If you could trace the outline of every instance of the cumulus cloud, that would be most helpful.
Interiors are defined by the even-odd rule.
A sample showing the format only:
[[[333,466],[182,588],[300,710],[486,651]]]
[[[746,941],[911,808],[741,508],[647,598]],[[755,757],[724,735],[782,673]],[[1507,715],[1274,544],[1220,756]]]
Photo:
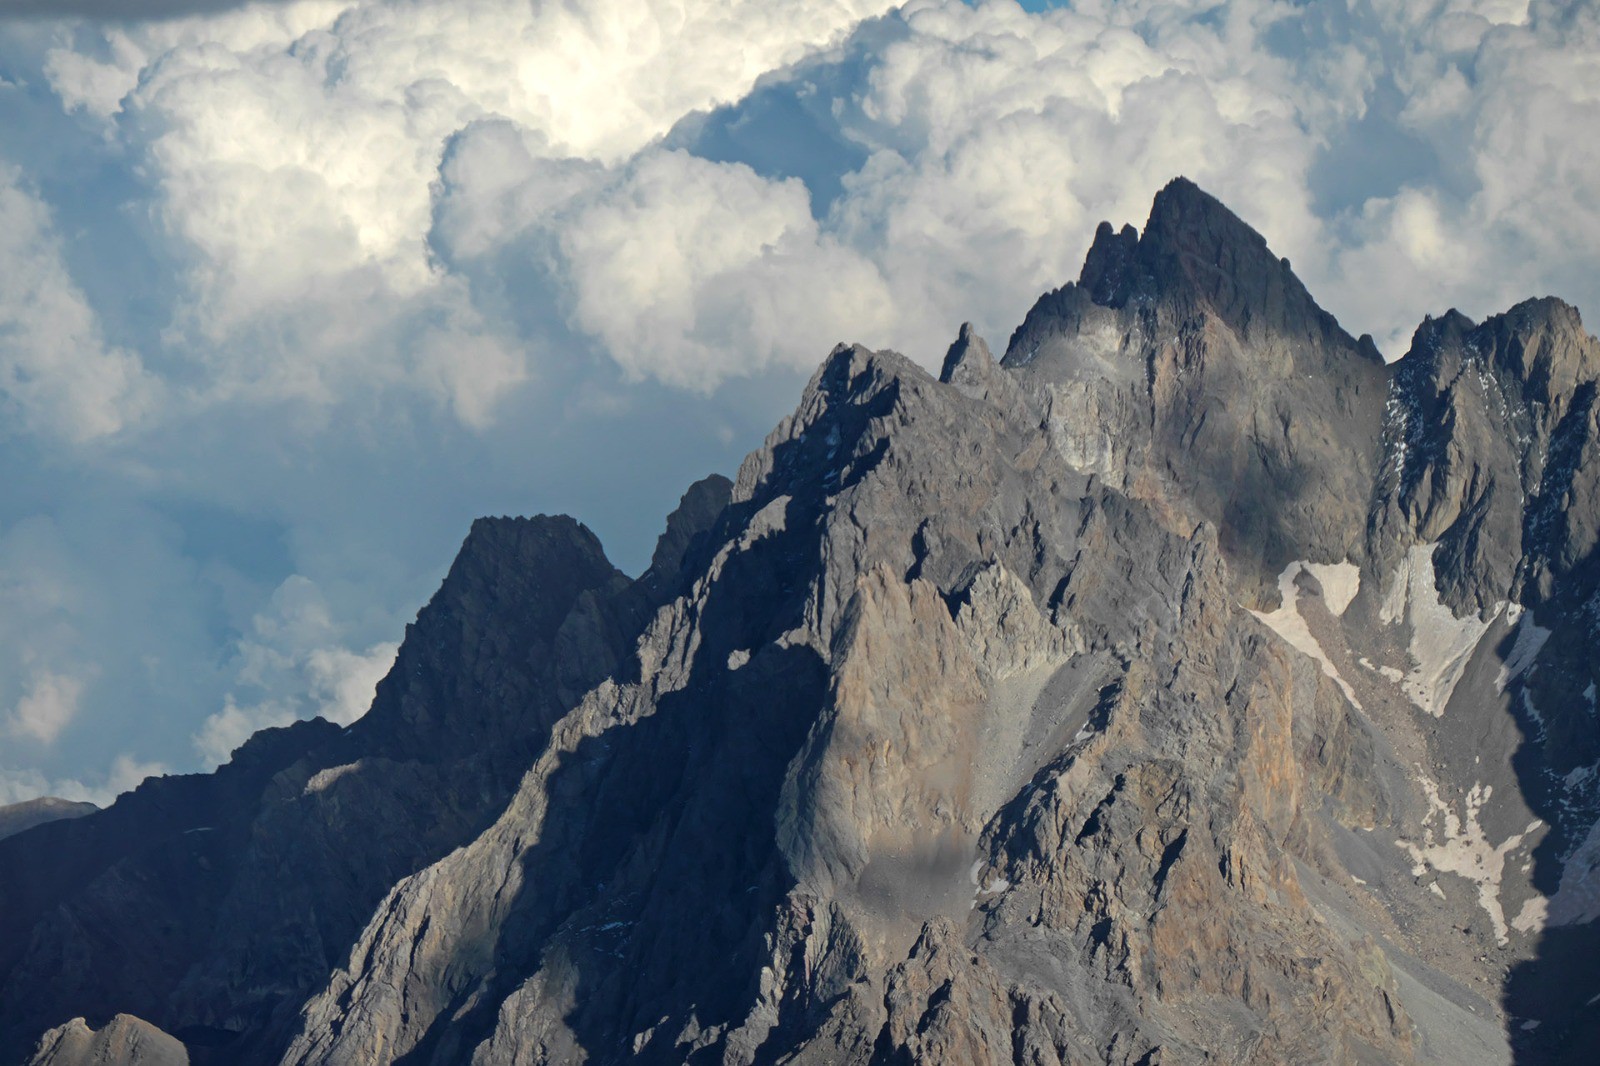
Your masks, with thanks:
[[[804,0],[674,3],[599,0],[583,5],[475,0],[394,0],[388,3],[298,5],[284,12],[247,10],[201,26],[164,24],[105,32],[98,57],[62,48],[51,51],[44,72],[65,104],[101,118],[136,157],[150,180],[150,205],[186,265],[176,314],[217,390],[247,388],[313,398],[348,387],[339,372],[403,378],[408,371],[381,356],[396,347],[381,327],[397,318],[416,319],[415,302],[438,301],[437,316],[461,318],[465,312],[428,261],[425,237],[431,218],[431,191],[446,140],[473,120],[499,115],[538,134],[548,154],[619,161],[664,132],[686,111],[736,98],[758,77],[887,5],[879,0]],[[484,396],[452,393],[450,400],[468,419],[482,411]],[[437,381],[423,359],[424,387]]]
[[[194,738],[194,747],[206,765],[214,766],[226,763],[234,751],[252,735],[262,729],[285,726],[297,720],[295,709],[287,704],[268,702],[245,708],[239,707],[230,695],[225,702],[223,709],[207,718]]]
[[[706,389],[731,374],[755,374],[775,362],[809,366],[840,335],[885,336],[892,309],[889,291],[873,265],[821,233],[810,212],[808,191],[799,180],[768,182],[741,164],[712,164],[682,152],[649,152],[637,160],[624,175],[561,225],[559,241],[567,276],[575,294],[572,323],[597,338],[631,375],[651,373],[673,384]]]
[[[5,728],[13,737],[30,738],[44,744],[51,744],[77,713],[84,686],[83,680],[69,675],[43,671],[31,677],[26,691],[5,723]]]
[[[118,755],[104,772],[81,780],[77,778],[51,778],[34,769],[14,770],[0,769],[0,806],[21,802],[42,796],[51,796],[74,801],[87,801],[103,807],[109,805],[120,795],[134,789],[149,777],[166,775],[170,770],[163,763],[142,761],[127,753]]]
[[[492,422],[496,409],[506,395],[529,379],[530,373],[524,353],[514,338],[496,337],[482,328],[426,328],[416,345],[416,366],[422,378],[463,424],[480,429]],[[472,314],[473,325],[477,325],[478,315]]]
[[[239,639],[234,650],[236,691],[227,692],[222,709],[206,718],[192,740],[195,751],[208,767],[226,762],[233,751],[257,730],[286,725],[298,719],[320,716],[342,725],[355,721],[370,708],[376,685],[393,663],[399,645],[385,641],[357,651],[344,645],[345,628],[335,617],[318,585],[299,574],[285,580],[273,593],[264,611],[253,617],[250,633]]]
[[[1010,1],[916,0],[892,12],[887,0],[309,0],[208,8],[205,16],[116,21],[96,0],[68,0],[85,19],[0,24],[0,119],[22,132],[0,147],[0,467],[12,489],[0,505],[0,704],[14,742],[0,753],[0,788],[109,788],[115,765],[215,763],[256,728],[318,713],[344,723],[362,713],[407,618],[436,583],[471,514],[573,510],[639,560],[682,479],[732,463],[792,401],[795,384],[839,339],[898,348],[931,366],[965,318],[998,343],[1040,292],[1073,278],[1098,220],[1141,222],[1156,189],[1181,172],[1216,193],[1262,231],[1352,332],[1372,332],[1393,358],[1422,314],[1455,304],[1476,317],[1549,291],[1600,314],[1600,204],[1589,191],[1600,153],[1600,15],[1589,5],[1481,0],[1294,5],[1268,0],[1090,0],[1032,15]]]
[[[1600,207],[1579,174],[1592,173],[1600,158],[1594,131],[1600,128],[1600,15],[1592,5],[1538,3],[1459,4],[1425,20],[1404,4],[1381,11],[1386,29],[1414,42],[1393,74],[1408,95],[1392,121],[1433,149],[1439,169],[1362,204],[1348,240],[1336,250],[1329,279],[1348,317],[1373,317],[1399,346],[1418,307],[1436,310],[1455,304],[1477,317],[1529,295],[1557,294],[1591,311],[1600,305],[1591,252],[1600,238]]]
[[[57,19],[65,17],[77,17],[121,21],[139,21],[218,12],[249,3],[274,2],[290,2],[290,0],[0,0],[0,19]]]
[[[312,699],[316,702],[319,715],[337,724],[347,725],[364,715],[372,703],[377,683],[386,675],[394,663],[398,647],[396,643],[378,643],[361,652],[339,647],[314,649],[306,658],[306,670]]]
[[[29,191],[19,170],[0,161],[0,325],[0,391],[13,421],[36,433],[82,442],[112,434],[145,415],[153,403],[155,388],[135,354],[105,344],[95,314],[66,270],[49,208]]]

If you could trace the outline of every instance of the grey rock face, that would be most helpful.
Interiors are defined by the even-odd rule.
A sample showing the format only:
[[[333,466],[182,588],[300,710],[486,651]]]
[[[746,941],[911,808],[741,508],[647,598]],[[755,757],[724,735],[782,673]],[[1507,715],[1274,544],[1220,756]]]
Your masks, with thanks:
[[[1478,805],[1485,842],[1509,849],[1500,893],[1507,939],[1532,938],[1534,956],[1512,965],[1503,1000],[1514,1017],[1513,1042],[1527,1061],[1567,1061],[1565,1049],[1595,1045],[1586,1003],[1600,988],[1594,923],[1600,912],[1582,887],[1597,862],[1592,840],[1600,806],[1594,775],[1600,754],[1594,695],[1600,618],[1596,613],[1600,533],[1595,392],[1600,373],[1600,345],[1585,332],[1576,309],[1548,298],[1528,301],[1476,325],[1455,311],[1424,323],[1393,373],[1369,542],[1375,570],[1432,570],[1439,606],[1412,619],[1411,652],[1452,684],[1437,707],[1472,735],[1492,740],[1454,786],[1440,773],[1445,801],[1465,811],[1471,786],[1499,792]],[[1441,763],[1464,762],[1469,752],[1460,734],[1438,729],[1429,738],[1429,751]],[[1482,661],[1498,662],[1494,679],[1474,672]],[[1475,626],[1482,635],[1476,645],[1458,637]],[[1452,630],[1459,662],[1447,663]]]
[[[686,493],[644,577],[629,583],[570,519],[481,522],[408,639],[368,718],[336,736],[315,723],[259,739],[212,779],[156,783],[105,812],[8,840],[38,873],[0,873],[5,1032],[136,1007],[216,1061],[471,1063],[1343,1063],[1552,1061],[1595,1036],[1588,1000],[1600,993],[1600,751],[1596,691],[1595,343],[1564,304],[1536,300],[1476,327],[1455,315],[1428,322],[1393,368],[1316,306],[1284,261],[1227,208],[1181,179],[1161,192],[1144,233],[1102,226],[1078,282],[1041,298],[1000,360],[966,327],[935,379],[898,354],[839,346],[734,481],[711,477]],[[208,882],[174,856],[187,828],[164,797],[181,787],[228,814]],[[119,970],[109,929],[134,938]],[[153,853],[112,845],[127,834],[160,845]]]
[[[1374,530],[1383,546],[1417,540],[1438,544],[1436,565],[1446,574],[1443,589],[1453,608],[1481,610],[1503,600],[1549,601],[1560,589],[1592,586],[1594,573],[1574,574],[1591,561],[1600,527],[1599,466],[1593,463],[1596,436],[1595,383],[1600,374],[1600,346],[1584,330],[1576,310],[1554,299],[1530,300],[1477,326],[1455,311],[1419,327],[1410,352],[1395,365],[1386,428],[1386,446]]]
[[[28,1066],[188,1066],[189,1058],[183,1045],[171,1036],[133,1016],[119,1013],[100,1031],[91,1030],[83,1018],[75,1018],[45,1034]]]
[[[1277,574],[1292,560],[1337,561],[1361,558],[1363,521],[1374,475],[1387,379],[1382,361],[1368,339],[1355,341],[1316,305],[1284,260],[1274,257],[1263,239],[1216,200],[1181,178],[1157,195],[1144,235],[1102,224],[1078,282],[1043,296],[1012,337],[1003,362],[1044,393],[1051,436],[1074,466],[1097,473],[1122,492],[1151,503],[1175,531],[1210,520],[1251,602],[1270,602]]]
[[[727,478],[714,474],[702,479],[691,486],[681,499],[678,507],[668,519],[667,528],[659,540],[649,570],[641,580],[658,589],[676,593],[693,550],[715,523],[729,501],[733,485]]]

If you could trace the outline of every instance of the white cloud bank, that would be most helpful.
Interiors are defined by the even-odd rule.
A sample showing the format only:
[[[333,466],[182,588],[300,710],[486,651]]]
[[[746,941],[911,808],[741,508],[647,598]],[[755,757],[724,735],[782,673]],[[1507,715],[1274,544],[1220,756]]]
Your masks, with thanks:
[[[14,737],[29,738],[50,745],[76,715],[84,686],[83,681],[70,675],[42,672],[31,677],[26,691],[5,723],[6,731]]]
[[[51,778],[36,770],[18,770],[0,769],[0,806],[21,802],[42,796],[52,796],[73,801],[94,803],[100,806],[107,806],[122,794],[132,790],[148,778],[169,773],[167,765],[157,762],[143,762],[126,753],[115,757],[104,772],[93,777],[90,783],[74,778]]]
[[[86,777],[103,791],[142,758],[188,766],[221,760],[251,729],[319,712],[342,722],[358,714],[471,513],[575,509],[638,558],[660,516],[618,502],[688,470],[726,464],[792,399],[791,384],[841,338],[899,348],[931,365],[964,318],[999,342],[1040,292],[1074,276],[1098,220],[1142,222],[1154,190],[1181,172],[1217,194],[1263,231],[1352,332],[1372,332],[1392,358],[1422,314],[1455,304],[1476,317],[1550,291],[1600,315],[1600,204],[1590,192],[1600,158],[1600,13],[1576,4],[1092,0],[1033,16],[1008,1],[915,0],[895,12],[881,0],[302,0],[148,23],[0,22],[0,118],[18,131],[0,146],[0,465],[21,488],[0,504],[0,635],[16,639],[0,656],[1,796]]]
[[[240,639],[235,647],[236,686],[255,697],[253,702],[241,705],[239,692],[231,691],[225,696],[223,709],[207,718],[192,741],[196,752],[208,766],[226,762],[233,751],[258,729],[288,725],[295,720],[319,716],[344,726],[356,720],[371,706],[376,685],[393,664],[399,644],[385,641],[358,652],[345,646],[340,626],[316,584],[297,574],[286,580],[273,594],[265,610],[253,618],[250,635]]]
[[[106,346],[93,311],[67,271],[49,208],[28,190],[19,170],[0,161],[0,392],[7,415],[33,432],[81,442],[112,434],[142,416],[150,405],[154,387],[133,353]]]

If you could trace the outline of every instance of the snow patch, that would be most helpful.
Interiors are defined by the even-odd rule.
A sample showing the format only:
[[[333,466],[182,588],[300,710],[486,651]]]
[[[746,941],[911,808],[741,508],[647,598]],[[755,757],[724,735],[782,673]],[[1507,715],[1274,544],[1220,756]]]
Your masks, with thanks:
[[[1478,890],[1478,902],[1491,921],[1497,943],[1504,945],[1508,942],[1508,926],[1499,897],[1501,881],[1507,857],[1542,823],[1536,819],[1522,832],[1508,836],[1499,846],[1490,845],[1479,816],[1492,795],[1493,786],[1475,782],[1464,799],[1465,817],[1458,817],[1452,805],[1441,799],[1436,783],[1422,773],[1419,765],[1419,782],[1426,795],[1430,810],[1423,820],[1423,843],[1419,845],[1402,839],[1396,843],[1415,861],[1414,871],[1420,875],[1429,866],[1438,871],[1457,874],[1474,883]]]
[[[1315,577],[1322,589],[1323,598],[1330,612],[1341,618],[1357,594],[1360,586],[1360,569],[1353,563],[1347,561],[1333,564],[1301,563],[1301,567]]]
[[[323,769],[311,776],[306,783],[303,789],[303,794],[308,796],[326,789],[332,785],[342,777],[358,769],[360,765],[359,761]]]
[[[1400,684],[1405,679],[1405,673],[1397,668],[1385,665],[1381,666],[1373,663],[1366,657],[1361,657],[1357,662],[1367,669],[1376,672],[1394,684]]]
[[[1412,546],[1400,564],[1384,596],[1378,616],[1385,625],[1408,620],[1412,628],[1409,651],[1416,664],[1401,684],[1410,702],[1433,717],[1441,717],[1477,645],[1492,624],[1506,608],[1506,603],[1496,604],[1486,620],[1472,614],[1459,619],[1438,596],[1433,558],[1434,544]]]
[[[998,895],[1012,887],[1010,882],[1002,877],[996,876],[984,883],[979,879],[985,862],[981,859],[974,862],[969,871],[969,879],[974,887],[974,899],[969,909],[975,908],[978,901],[977,897]]]
[[[1297,561],[1289,564],[1279,576],[1278,583],[1281,599],[1279,608],[1271,612],[1249,612],[1291,646],[1310,656],[1321,664],[1323,672],[1339,686],[1352,705],[1361,710],[1361,705],[1352,687],[1342,677],[1320,644],[1311,633],[1299,609],[1300,590],[1294,581],[1302,569],[1311,565]],[[1328,599],[1325,585],[1323,598]],[[1338,612],[1348,605],[1347,599]]]
[[[1511,922],[1512,927],[1525,934],[1542,930],[1548,923],[1548,898],[1541,896],[1535,896],[1525,901],[1517,916]]]

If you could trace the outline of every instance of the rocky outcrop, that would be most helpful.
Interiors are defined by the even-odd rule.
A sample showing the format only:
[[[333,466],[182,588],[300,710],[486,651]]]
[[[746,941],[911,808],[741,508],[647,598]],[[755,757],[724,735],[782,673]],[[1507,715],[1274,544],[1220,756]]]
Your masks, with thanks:
[[[48,822],[86,815],[99,809],[94,803],[70,801],[52,797],[43,797],[0,807],[0,840]]]
[[[1591,866],[1583,847],[1600,815],[1595,773],[1600,757],[1595,701],[1600,508],[1597,489],[1595,388],[1600,375],[1600,345],[1584,329],[1576,310],[1554,298],[1528,301],[1476,325],[1455,310],[1421,325],[1406,356],[1394,365],[1386,410],[1383,458],[1373,497],[1365,586],[1378,593],[1351,613],[1400,631],[1404,652],[1391,659],[1411,702],[1444,721],[1424,730],[1416,774],[1424,785],[1423,827],[1406,846],[1423,878],[1462,879],[1494,933],[1481,959],[1510,967],[1503,999],[1515,1048],[1526,1061],[1561,1061],[1561,1048],[1577,1041],[1586,1000],[1600,990],[1600,969],[1592,960],[1600,907],[1576,905]]]
[[[146,1022],[127,1014],[118,1014],[98,1032],[90,1028],[83,1018],[75,1018],[45,1034],[28,1066],[188,1066],[189,1058],[184,1047],[179,1041]]]
[[[1488,610],[1497,602],[1539,603],[1594,585],[1593,556],[1600,534],[1600,468],[1593,461],[1597,442],[1596,380],[1600,377],[1600,345],[1585,332],[1576,310],[1556,299],[1529,300],[1476,326],[1455,310],[1420,327],[1406,356],[1394,366],[1385,429],[1385,451],[1374,514],[1376,548],[1387,562],[1413,544],[1431,544],[1443,598],[1458,612]]]
[[[1454,315],[1425,323],[1410,354],[1391,368],[1322,311],[1265,241],[1217,201],[1180,179],[1159,194],[1145,230],[1101,228],[1078,281],[1040,299],[1000,360],[965,326],[934,378],[900,355],[840,345],[734,481],[709,477],[686,492],[644,576],[629,582],[570,519],[482,521],[408,637],[368,716],[345,732],[317,722],[257,738],[213,778],[151,782],[107,811],[0,843],[0,890],[5,1033],[136,1008],[215,1061],[471,1063],[1302,1063],[1550,1061],[1586,1033],[1586,1001],[1600,992],[1597,866],[1600,810],[1593,421],[1596,345],[1564,304],[1536,300],[1477,327]],[[179,789],[218,813],[199,834]]]

